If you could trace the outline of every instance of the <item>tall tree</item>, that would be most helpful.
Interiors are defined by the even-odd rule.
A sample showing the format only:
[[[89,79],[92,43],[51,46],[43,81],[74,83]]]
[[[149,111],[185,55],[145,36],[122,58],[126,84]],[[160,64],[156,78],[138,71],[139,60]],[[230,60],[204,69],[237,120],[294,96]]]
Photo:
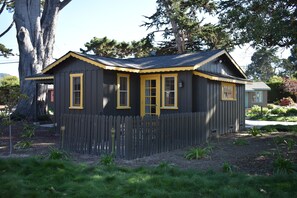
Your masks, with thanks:
[[[136,57],[140,57],[149,56],[151,52],[155,50],[155,48],[152,44],[149,39],[145,38],[140,40],[141,41],[133,41],[129,43],[127,42],[119,42],[113,39],[108,39],[107,37],[99,38],[95,37],[85,44],[86,49],[80,49],[82,53],[92,52],[97,55],[101,56],[119,58]]]
[[[148,37],[153,40],[156,33],[162,32],[163,38],[168,40],[162,42],[160,46],[162,54],[167,53],[182,53],[190,51],[198,51],[202,49],[229,48],[234,47],[227,33],[217,25],[211,24],[203,24],[204,20],[203,15],[215,13],[215,4],[210,0],[157,0],[157,10],[153,15],[145,17],[149,20],[143,24],[148,29],[155,28],[156,30],[150,33]]]
[[[246,73],[248,77],[253,79],[256,80],[268,81],[273,75],[275,75],[280,65],[280,60],[275,54],[277,49],[275,48],[269,49],[263,48],[259,48],[253,55],[251,59],[252,63],[248,65],[248,67]]]
[[[14,14],[13,19],[16,26],[16,33],[19,50],[19,71],[20,87],[21,93],[28,96],[28,100],[23,100],[19,102],[17,112],[24,115],[32,115],[35,103],[34,99],[36,95],[35,83],[32,81],[25,81],[25,77],[38,73],[46,66],[53,61],[53,49],[55,41],[55,33],[57,18],[60,12],[71,0],[19,0],[15,1],[11,0],[10,2],[14,7]],[[8,1],[2,0],[0,3],[2,7]],[[42,93],[43,89],[39,92]]]
[[[290,47],[297,43],[297,33],[296,29],[297,25],[297,0],[222,0],[219,4],[219,13],[220,23],[224,25],[224,27],[228,29],[228,33],[232,34],[234,40],[239,44],[251,43],[254,46],[261,46],[272,47],[276,46],[281,47]]]
[[[0,15],[2,14],[5,9],[6,9],[10,11],[11,11],[13,6],[13,2],[12,1],[4,0],[0,0]],[[8,57],[6,56],[10,55],[14,55],[12,53],[12,50],[8,48],[4,45],[0,43],[0,56]],[[0,32],[1,30],[0,34],[0,38],[6,34],[13,26],[14,22],[13,23],[13,19],[11,23],[8,27],[5,28],[7,29],[1,29]]]

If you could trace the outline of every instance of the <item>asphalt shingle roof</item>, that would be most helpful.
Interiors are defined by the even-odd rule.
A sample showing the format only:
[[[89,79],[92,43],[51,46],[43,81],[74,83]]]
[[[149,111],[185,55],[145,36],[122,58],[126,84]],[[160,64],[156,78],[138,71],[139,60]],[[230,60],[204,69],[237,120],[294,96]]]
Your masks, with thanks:
[[[253,82],[250,84],[246,84],[245,90],[247,91],[251,91],[264,90],[271,90],[271,88],[263,82]]]

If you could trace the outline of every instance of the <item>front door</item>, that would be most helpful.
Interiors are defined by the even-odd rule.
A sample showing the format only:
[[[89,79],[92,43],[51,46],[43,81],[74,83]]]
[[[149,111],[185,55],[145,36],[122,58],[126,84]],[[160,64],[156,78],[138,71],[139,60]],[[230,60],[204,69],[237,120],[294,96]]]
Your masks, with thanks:
[[[157,75],[142,75],[141,78],[141,116],[150,115],[160,115],[160,76],[159,74]]]

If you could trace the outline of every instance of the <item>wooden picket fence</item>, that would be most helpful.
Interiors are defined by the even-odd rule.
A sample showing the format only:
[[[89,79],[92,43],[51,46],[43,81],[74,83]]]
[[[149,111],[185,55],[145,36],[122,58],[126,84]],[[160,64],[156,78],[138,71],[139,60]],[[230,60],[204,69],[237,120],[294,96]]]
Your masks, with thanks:
[[[61,116],[61,124],[62,142],[61,147],[68,151],[89,154],[93,154],[97,155],[114,153],[117,158],[133,159],[151,155],[157,153],[165,152],[189,146],[193,146],[205,142],[207,137],[208,126],[206,123],[206,113],[200,112],[196,113],[169,114],[158,116],[150,116],[142,118],[138,116],[134,117],[109,116],[99,115],[75,115],[65,114]]]

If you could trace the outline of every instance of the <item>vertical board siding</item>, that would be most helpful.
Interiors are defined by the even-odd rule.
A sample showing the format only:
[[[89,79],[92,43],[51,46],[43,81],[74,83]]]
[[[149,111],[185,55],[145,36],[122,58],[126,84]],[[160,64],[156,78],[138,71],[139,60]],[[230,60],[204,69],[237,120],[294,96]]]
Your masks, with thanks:
[[[206,123],[206,113],[184,113],[182,114],[176,114],[162,115],[159,117],[150,116],[142,118],[138,116],[132,117],[93,115],[77,115],[63,114],[61,117],[61,126],[65,127],[62,139],[62,148],[69,151],[87,154],[101,155],[102,154],[112,153],[112,135],[111,131],[115,130],[114,139],[114,153],[118,158],[133,159],[158,153],[164,152],[195,145],[206,142],[208,127]]]
[[[208,98],[207,105],[209,110],[208,114],[208,118],[210,127],[211,136],[213,132],[218,135],[233,132],[237,132],[245,128],[244,121],[245,123],[244,113],[245,109],[244,105],[245,95],[244,96],[245,89],[244,85],[236,84],[236,101],[227,101],[221,100],[221,83],[214,81],[208,81],[208,88],[207,92],[208,94]]]

